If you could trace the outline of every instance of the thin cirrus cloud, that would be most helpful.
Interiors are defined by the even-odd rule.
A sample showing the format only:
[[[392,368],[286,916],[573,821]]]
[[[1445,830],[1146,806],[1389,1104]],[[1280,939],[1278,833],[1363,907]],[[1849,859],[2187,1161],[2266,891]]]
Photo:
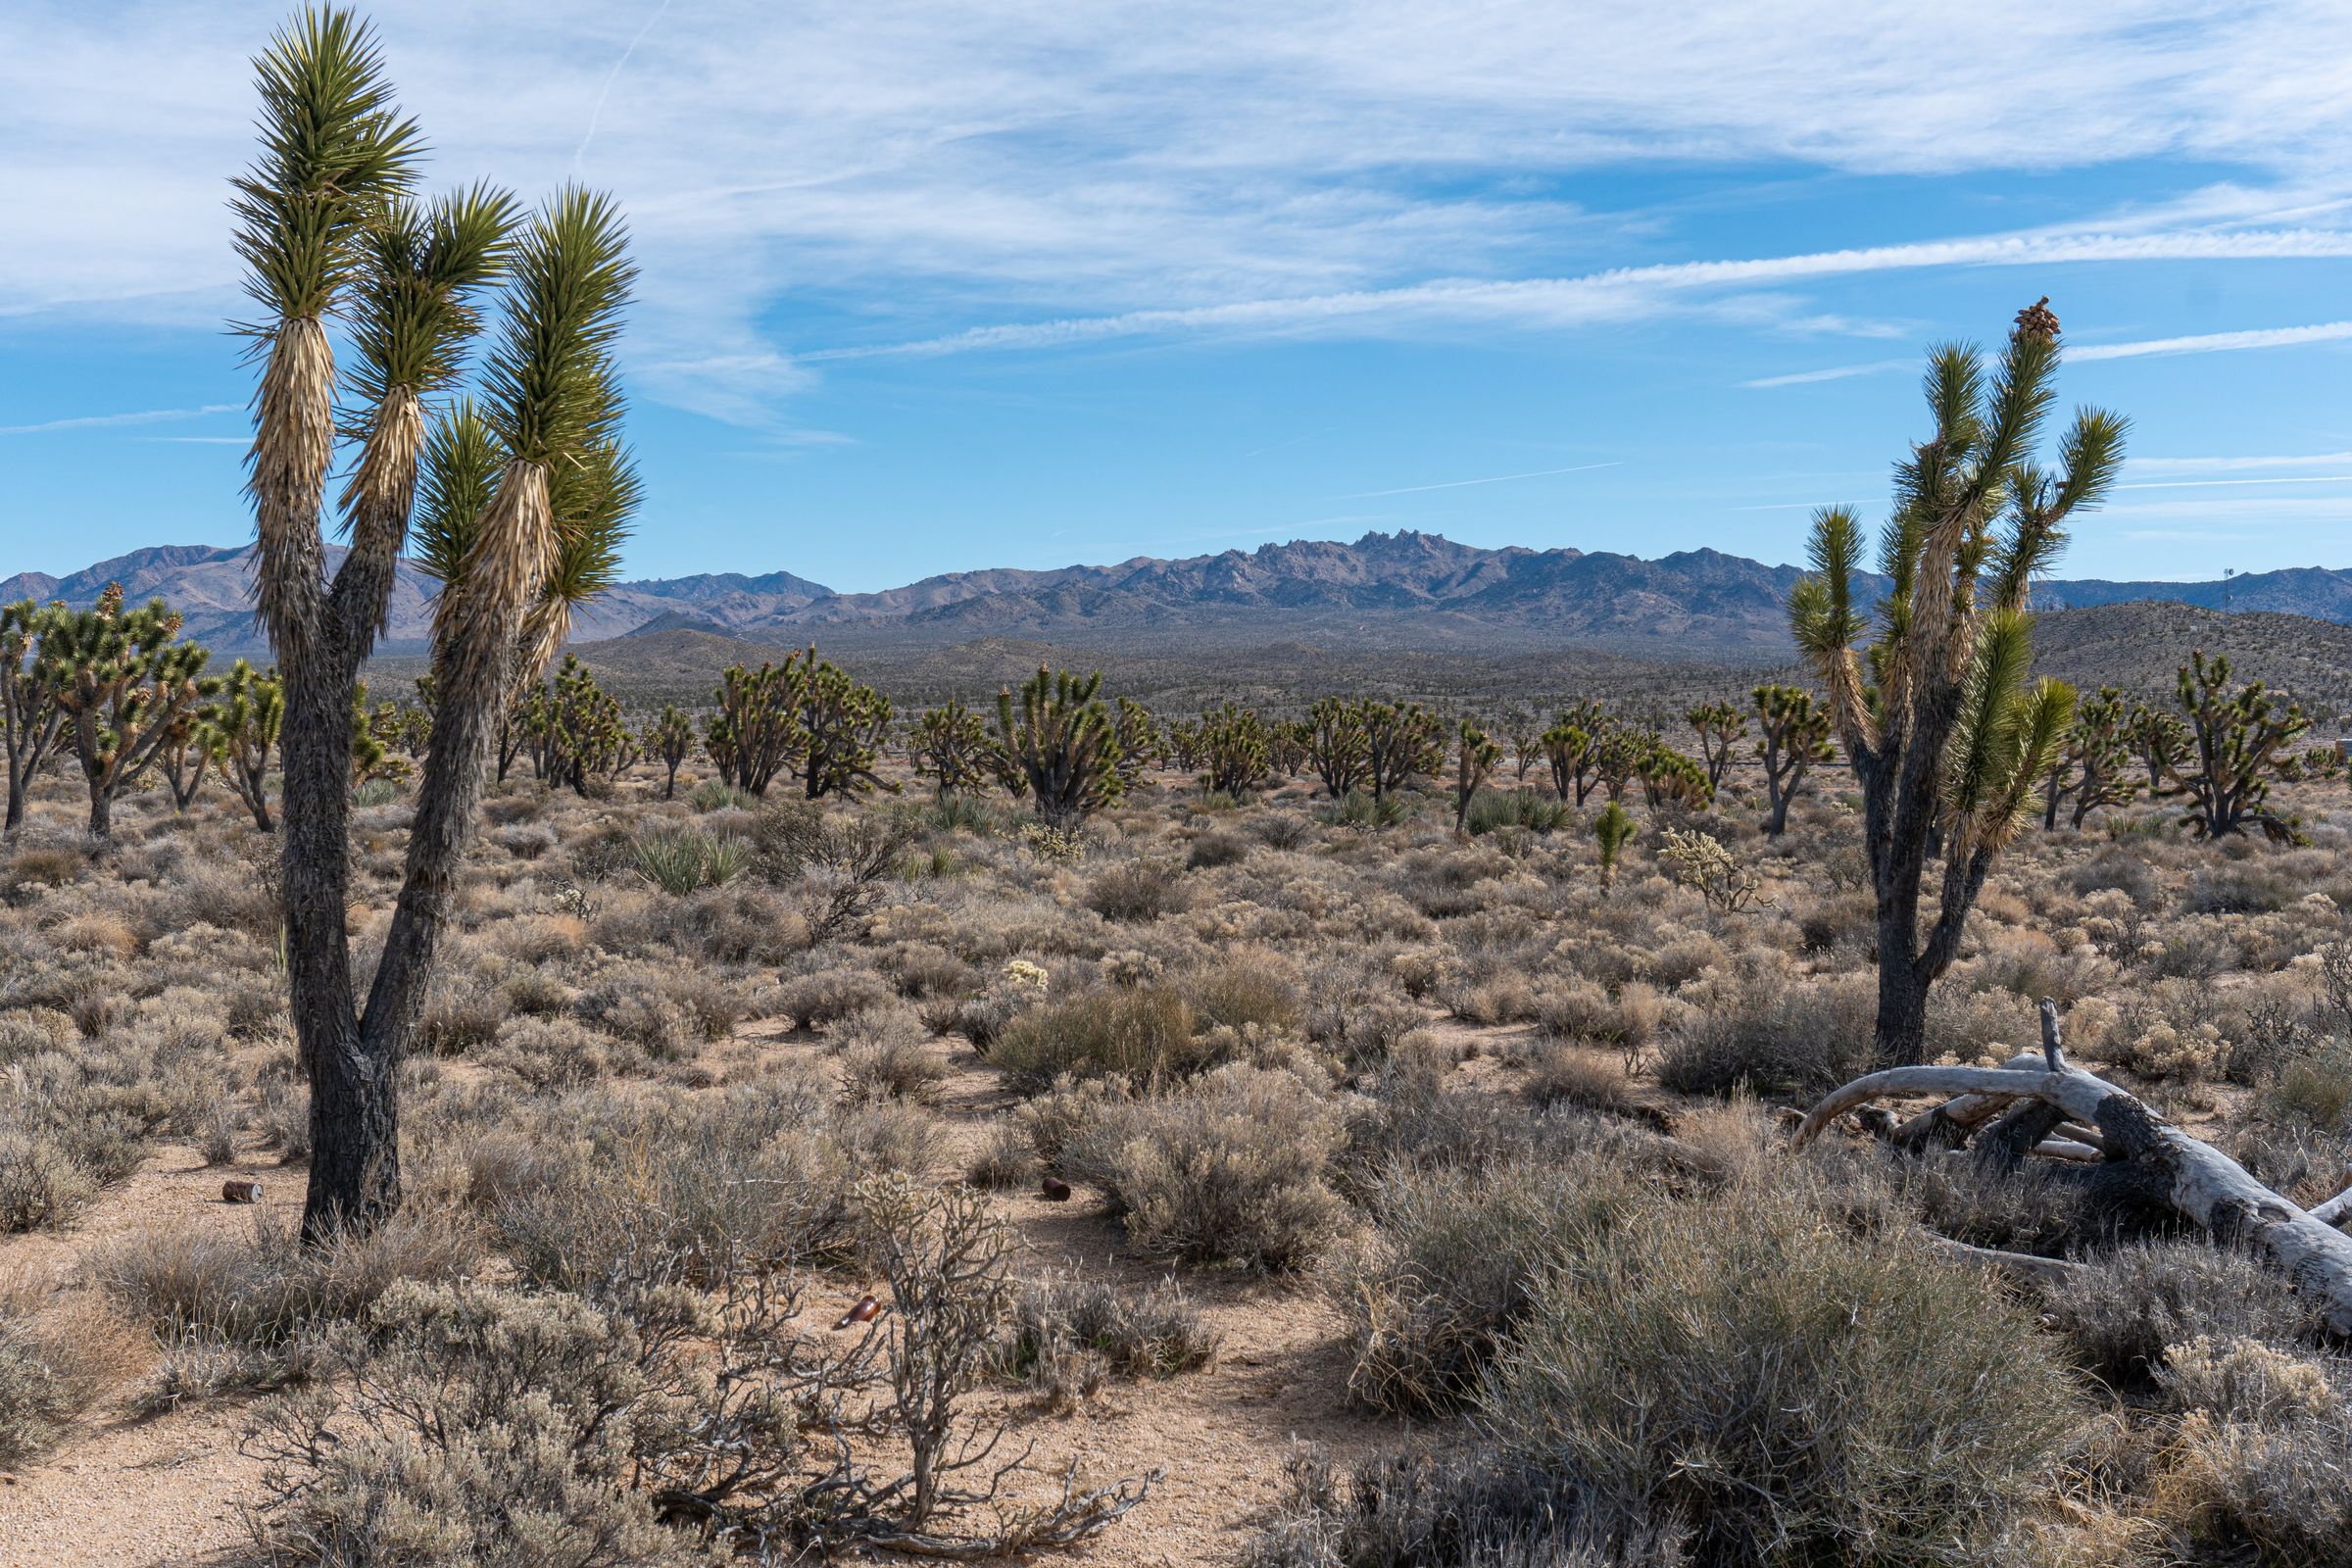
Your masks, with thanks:
[[[1391,288],[1134,311],[1105,316],[979,326],[932,338],[816,350],[797,356],[802,364],[1061,347],[1123,338],[1203,332],[1298,331],[1341,324],[1424,319],[1564,326],[1650,318],[1689,309],[1688,298],[1802,280],[1933,268],[2051,266],[2081,263],[2352,258],[2352,232],[2299,227],[2160,232],[2014,233],[1759,258],[1673,263],[1613,269],[1576,276],[1516,280],[1446,279]],[[1871,372],[1909,362],[1887,361],[1744,384],[1771,386]],[[2195,353],[2195,339],[2163,339],[2164,346],[2111,345],[2096,358],[2121,358],[2126,352]],[[2262,333],[2230,333],[2215,348],[2266,347]],[[2329,335],[2329,328],[2285,328],[2279,341],[2309,342]]]
[[[218,404],[188,408],[140,411],[92,416],[72,416],[11,426],[0,426],[0,436],[22,436],[136,425],[189,419],[241,411],[243,404]]]
[[[2352,339],[2352,321],[2333,321],[2304,325],[2178,336],[2122,343],[2070,346],[2066,355],[2072,363],[2292,347]],[[1752,379],[1740,383],[1743,388],[1764,389],[1847,378],[1913,368],[1917,361],[1885,360]],[[2242,460],[2251,465],[2264,465],[2267,460]]]

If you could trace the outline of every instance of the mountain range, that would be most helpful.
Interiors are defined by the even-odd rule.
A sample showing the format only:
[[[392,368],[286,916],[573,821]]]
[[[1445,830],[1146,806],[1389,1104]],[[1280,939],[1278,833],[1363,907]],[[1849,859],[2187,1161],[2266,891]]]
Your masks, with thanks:
[[[1201,642],[1299,638],[1333,646],[1500,652],[1577,646],[1650,658],[1766,660],[1788,653],[1785,601],[1801,571],[1704,549],[1650,560],[1572,549],[1480,548],[1407,530],[1346,542],[1302,541],[1175,560],[1141,557],[1113,564],[1036,570],[1003,568],[942,574],[883,592],[845,594],[788,572],[719,573],[620,583],[577,614],[574,642],[690,630],[769,646],[816,640],[835,648],[943,648],[991,638],[1177,652]],[[263,654],[247,599],[251,547],[164,546],[140,550],[61,578],[25,572],[0,582],[0,602],[25,598],[85,603],[116,580],[134,601],[161,596],[187,614],[187,635],[226,653]],[[2039,601],[2051,610],[2159,600],[2231,611],[2273,611],[2352,622],[2352,572],[2312,566],[2204,583],[2076,581],[2046,583]],[[392,601],[386,655],[421,652],[428,634],[433,581],[404,562]]]

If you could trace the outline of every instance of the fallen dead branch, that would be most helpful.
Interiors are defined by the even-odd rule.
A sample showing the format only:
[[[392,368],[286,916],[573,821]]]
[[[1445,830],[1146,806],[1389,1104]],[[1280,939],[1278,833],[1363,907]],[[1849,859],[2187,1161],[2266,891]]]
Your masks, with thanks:
[[[1839,1115],[1879,1100],[1929,1095],[1948,1097],[1931,1115],[1939,1129],[1974,1129],[2000,1107],[2034,1103],[2100,1136],[2100,1148],[2077,1142],[2065,1157],[2087,1153],[2103,1163],[2130,1165],[2139,1188],[2226,1244],[2243,1245],[2271,1263],[2321,1303],[2324,1317],[2335,1332],[2352,1334],[2352,1238],[2259,1183],[2220,1151],[2173,1127],[2128,1092],[2066,1062],[2060,1045],[2055,1004],[2041,1003],[2045,1049],[2039,1071],[2013,1063],[2002,1067],[1918,1066],[1883,1070],[1847,1083],[1812,1108],[1792,1137],[1799,1148]],[[2037,1137],[2036,1153],[2050,1146]]]

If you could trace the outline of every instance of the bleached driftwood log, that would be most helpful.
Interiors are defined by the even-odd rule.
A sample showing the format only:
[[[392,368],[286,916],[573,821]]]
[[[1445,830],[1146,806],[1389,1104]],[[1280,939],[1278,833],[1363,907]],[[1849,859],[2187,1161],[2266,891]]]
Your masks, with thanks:
[[[1933,1095],[1948,1097],[1944,1111],[1963,1097],[2010,1104],[2035,1101],[2099,1136],[2103,1148],[2077,1147],[2108,1162],[2130,1162],[2147,1191],[2226,1244],[2245,1245],[2278,1268],[2321,1304],[2323,1314],[2334,1332],[2352,1334],[2352,1237],[2263,1186],[2220,1151],[2171,1126],[2133,1096],[2067,1062],[2057,1045],[2055,1004],[2043,1003],[2045,1052],[2040,1071],[2026,1067],[1912,1066],[1884,1070],[1847,1083],[1814,1107],[1797,1129],[1791,1142],[1799,1148],[1845,1111],[1886,1098]]]

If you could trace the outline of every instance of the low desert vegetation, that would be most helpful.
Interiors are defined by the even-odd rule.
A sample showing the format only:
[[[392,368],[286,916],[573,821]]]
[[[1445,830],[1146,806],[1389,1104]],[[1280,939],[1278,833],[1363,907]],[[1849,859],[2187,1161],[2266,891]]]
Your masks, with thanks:
[[[1158,1548],[1270,1568],[2352,1563],[2352,859],[2342,772],[2295,703],[2201,654],[2157,704],[2034,676],[2031,584],[2121,461],[2123,421],[2092,411],[2044,441],[2060,353],[2047,302],[2022,311],[1996,355],[1941,350],[1872,605],[1853,513],[1825,511],[1791,622],[1807,667],[1655,710],[1613,692],[1434,706],[1370,690],[1156,713],[1090,669],[1041,667],[993,703],[913,710],[813,647],[726,671],[703,705],[640,712],[563,648],[568,607],[605,580],[635,493],[609,353],[630,275],[616,212],[571,189],[528,219],[489,189],[419,206],[415,146],[365,27],[339,11],[305,15],[262,61],[272,131],[237,201],[259,304],[261,610],[281,668],[217,671],[169,605],[10,606],[0,616],[10,778],[0,904],[0,1464],[33,1477],[122,1422],[218,1421],[259,1468],[241,1501],[266,1562],[640,1566]],[[445,584],[430,671],[372,706],[360,682],[387,563],[410,543]],[[351,550],[322,589],[324,483],[339,431],[352,432]],[[475,399],[444,400],[484,318],[498,321]],[[356,322],[343,410],[325,318]]]

